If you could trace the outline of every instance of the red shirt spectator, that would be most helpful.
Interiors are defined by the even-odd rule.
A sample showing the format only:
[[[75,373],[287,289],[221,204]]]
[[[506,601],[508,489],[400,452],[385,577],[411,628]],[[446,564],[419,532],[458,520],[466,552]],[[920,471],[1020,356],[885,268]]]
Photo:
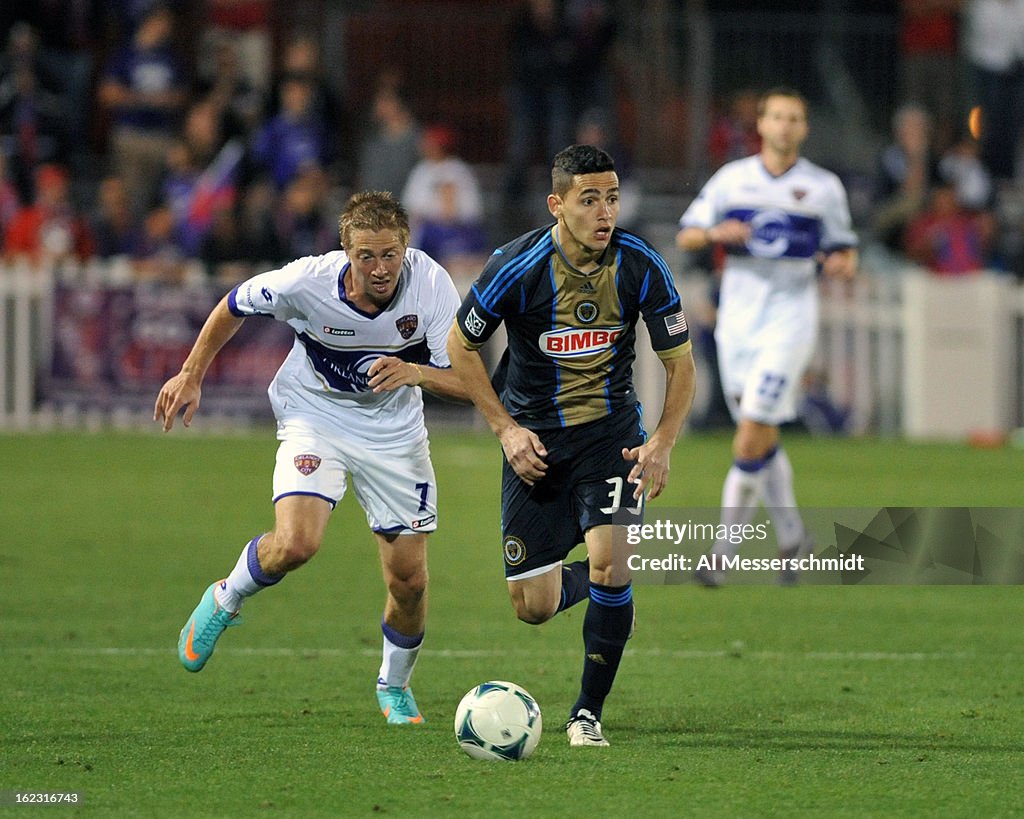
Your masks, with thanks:
[[[958,275],[980,271],[985,267],[990,231],[982,215],[970,213],[961,208],[957,202],[955,188],[950,185],[941,185],[933,190],[929,207],[912,221],[908,227],[905,240],[906,251],[911,258],[938,274],[947,275]]]
[[[94,254],[94,241],[86,222],[74,209],[70,200],[68,175],[64,169],[55,165],[44,165],[39,168],[36,178],[37,197],[35,203],[18,211],[8,226],[4,241],[4,252],[7,257],[29,257],[33,262],[60,261],[72,255],[83,261]]]
[[[761,148],[761,138],[757,131],[758,103],[759,98],[758,93],[750,89],[742,89],[734,94],[730,101],[728,111],[713,123],[708,140],[708,151],[712,169],[717,169],[727,162],[759,153]]]

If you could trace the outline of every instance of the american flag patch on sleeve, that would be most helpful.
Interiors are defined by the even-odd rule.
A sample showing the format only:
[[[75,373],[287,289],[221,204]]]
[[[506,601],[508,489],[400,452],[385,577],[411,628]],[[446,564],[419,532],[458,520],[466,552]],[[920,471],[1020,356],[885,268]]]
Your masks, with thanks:
[[[681,310],[675,314],[668,316],[664,319],[668,334],[671,336],[677,335],[687,331],[688,327],[684,311]]]

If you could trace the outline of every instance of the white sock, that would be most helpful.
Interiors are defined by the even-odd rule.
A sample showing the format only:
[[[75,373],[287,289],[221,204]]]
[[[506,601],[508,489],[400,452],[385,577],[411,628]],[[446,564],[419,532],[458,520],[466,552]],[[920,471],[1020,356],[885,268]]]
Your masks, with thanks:
[[[404,688],[408,686],[423,639],[423,634],[411,636],[401,634],[382,621],[383,643],[382,660],[378,680],[378,688],[393,687]]]
[[[780,550],[793,549],[799,545],[804,535],[804,525],[797,507],[793,485],[793,469],[785,451],[780,447],[764,469],[765,474],[763,488],[764,502],[770,512]]]
[[[727,474],[723,487],[720,523],[728,527],[730,531],[735,531],[734,526],[750,524],[761,501],[764,472],[762,466],[754,470],[742,469],[734,463]],[[712,553],[732,557],[736,555],[739,545],[727,539],[717,540],[712,548]]]
[[[237,612],[241,607],[245,598],[249,597],[266,587],[277,583],[284,575],[267,575],[260,566],[257,555],[257,548],[262,535],[252,539],[243,549],[234,567],[228,577],[215,588],[214,595],[219,605],[228,611]]]

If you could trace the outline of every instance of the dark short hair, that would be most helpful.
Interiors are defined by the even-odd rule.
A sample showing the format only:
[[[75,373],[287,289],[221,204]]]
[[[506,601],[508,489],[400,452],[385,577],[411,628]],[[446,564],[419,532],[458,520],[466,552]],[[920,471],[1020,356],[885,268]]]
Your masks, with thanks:
[[[342,247],[345,248],[355,230],[369,230],[373,231],[394,230],[403,246],[408,246],[410,235],[409,215],[401,204],[389,191],[363,191],[352,195],[346,204],[339,218],[339,233]]]
[[[559,152],[554,158],[551,172],[552,184],[552,191],[556,194],[561,195],[567,192],[572,186],[574,176],[579,175],[615,171],[614,161],[608,153],[598,147],[590,145],[572,145]]]
[[[808,112],[809,106],[806,98],[801,92],[791,87],[785,86],[775,86],[762,93],[758,102],[758,117],[763,116],[766,109],[767,99],[775,97],[781,97],[793,99],[802,104],[805,114]]]

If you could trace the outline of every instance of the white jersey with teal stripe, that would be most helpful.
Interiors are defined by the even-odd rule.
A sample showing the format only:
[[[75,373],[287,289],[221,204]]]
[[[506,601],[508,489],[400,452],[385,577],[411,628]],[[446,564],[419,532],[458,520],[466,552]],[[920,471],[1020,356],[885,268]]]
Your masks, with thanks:
[[[425,366],[450,367],[445,342],[459,305],[459,297],[448,273],[421,250],[407,249],[396,295],[383,311],[370,315],[346,300],[344,282],[350,266],[347,255],[341,250],[314,257],[305,257],[241,283],[229,295],[229,307],[235,316],[269,316],[288,323],[296,333],[294,345],[268,389],[277,420],[302,416],[319,427],[325,424],[340,436],[375,447],[400,447],[425,438],[422,393],[416,386],[375,394],[368,386],[370,365],[380,356],[393,356]]]

